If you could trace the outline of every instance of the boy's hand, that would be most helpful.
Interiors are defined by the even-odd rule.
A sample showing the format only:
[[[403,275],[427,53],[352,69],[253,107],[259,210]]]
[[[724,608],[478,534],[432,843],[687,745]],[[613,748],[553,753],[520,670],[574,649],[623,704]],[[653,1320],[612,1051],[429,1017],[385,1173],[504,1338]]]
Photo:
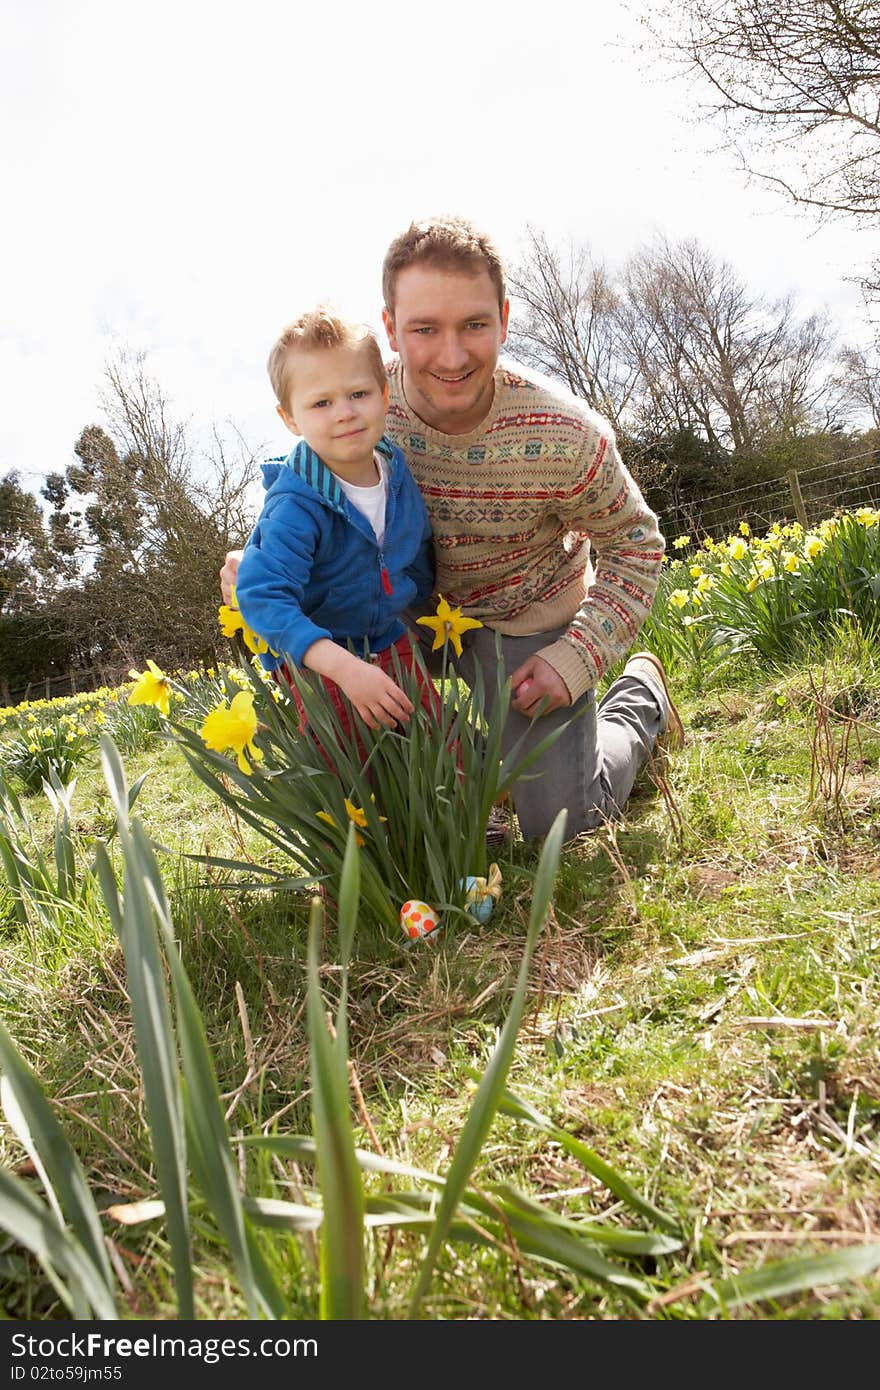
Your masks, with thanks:
[[[407,723],[412,715],[414,707],[406,695],[388,675],[378,667],[358,658],[354,658],[353,667],[336,678],[337,683],[348,697],[368,727],[374,729],[381,725],[392,728],[399,723]]]
[[[220,572],[221,592],[224,604],[228,605],[232,604],[232,591],[236,583],[239,564],[243,553],[241,549],[227,552],[224,565]]]
[[[407,723],[415,708],[406,695],[387,674],[378,667],[357,657],[330,640],[321,638],[308,648],[303,658],[303,665],[333,680],[347,696],[369,728],[374,729],[382,725],[392,728],[399,723]]]

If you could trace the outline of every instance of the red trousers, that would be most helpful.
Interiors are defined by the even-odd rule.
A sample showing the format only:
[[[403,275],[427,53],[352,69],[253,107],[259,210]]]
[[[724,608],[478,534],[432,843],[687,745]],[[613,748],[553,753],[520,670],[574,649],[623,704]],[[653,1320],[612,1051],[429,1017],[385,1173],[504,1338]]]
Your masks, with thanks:
[[[409,637],[405,635],[388,648],[372,656],[371,661],[389,675],[391,679],[395,679],[393,655],[396,651],[401,668],[413,670],[419,682],[421,695],[421,706],[432,716],[440,718],[440,699],[432,682],[421,666],[416,666],[413,660],[413,650]],[[354,734],[361,760],[365,762],[368,755],[358,734],[353,731],[345,698],[338,684],[327,676],[321,678],[334,709],[337,713],[343,730],[350,738]],[[305,708],[287,666],[281,666],[280,673],[291,687],[293,698],[299,714],[301,731],[309,727]],[[323,747],[322,752],[332,769],[332,762]]]

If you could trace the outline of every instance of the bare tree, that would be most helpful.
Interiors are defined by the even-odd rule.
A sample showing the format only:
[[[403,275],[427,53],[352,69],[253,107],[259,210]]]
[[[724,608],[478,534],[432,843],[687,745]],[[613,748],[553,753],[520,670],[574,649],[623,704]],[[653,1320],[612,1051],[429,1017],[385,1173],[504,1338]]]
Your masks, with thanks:
[[[557,377],[610,418],[624,440],[628,457],[648,486],[657,469],[668,475],[670,450],[704,481],[732,453],[746,461],[769,449],[778,456],[782,441],[795,441],[818,429],[829,429],[842,423],[841,395],[835,390],[832,334],[824,316],[798,320],[791,298],[770,302],[749,290],[734,270],[694,240],[675,243],[661,238],[633,255],[616,279],[593,259],[587,246],[570,243],[558,249],[537,229],[529,228],[526,252],[511,274],[511,289],[522,307],[511,336],[514,354]]]
[[[871,415],[874,429],[880,429],[880,353],[876,350],[872,353],[860,347],[850,347],[843,350],[840,356],[840,365],[842,369],[842,387],[853,405]]]
[[[510,290],[523,309],[515,317],[509,341],[512,354],[563,381],[574,394],[583,398],[618,426],[636,383],[637,373],[620,351],[617,294],[607,268],[594,262],[588,247],[570,242],[562,251],[550,245],[544,233],[529,226],[525,253],[509,274]]]
[[[46,496],[55,509],[50,521],[53,536],[62,539],[78,560],[76,622],[89,628],[89,642],[97,659],[152,656],[159,661],[210,660],[220,641],[217,622],[218,572],[227,550],[243,543],[252,523],[249,502],[255,488],[256,458],[234,426],[213,428],[212,442],[203,450],[195,448],[190,423],[177,418],[159,384],[150,376],[143,356],[122,351],[107,364],[101,401],[107,426],[87,425],[76,444],[76,461],[51,478]]]
[[[243,542],[250,530],[245,501],[255,482],[256,458],[233,425],[225,435],[215,424],[209,452],[195,453],[190,422],[176,419],[161,386],[148,374],[143,355],[122,352],[107,364],[101,403],[122,461],[133,475],[145,525],[138,551],[142,611],[165,650],[172,650],[177,642],[191,651],[208,651],[216,643],[217,575],[227,550]]]
[[[676,243],[661,240],[633,256],[624,271],[620,316],[632,361],[638,363],[642,388],[634,409],[642,431],[657,435],[672,430],[698,430],[714,448],[754,453],[765,430],[813,425],[829,395],[829,374],[825,367],[831,337],[826,321],[818,317],[798,323],[790,298],[771,303],[751,293],[728,264],[717,260],[694,240]]]
[[[828,212],[874,217],[880,214],[880,8],[875,0],[685,0],[665,1],[649,9],[648,25],[663,54],[676,58],[709,83],[712,107],[721,118],[746,171],[783,190],[791,199]]]

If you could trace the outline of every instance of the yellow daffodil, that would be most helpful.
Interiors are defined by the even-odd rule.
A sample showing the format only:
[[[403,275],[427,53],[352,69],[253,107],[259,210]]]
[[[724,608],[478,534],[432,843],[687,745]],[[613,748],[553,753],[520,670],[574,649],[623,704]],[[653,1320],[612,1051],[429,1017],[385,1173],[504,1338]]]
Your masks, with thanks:
[[[239,611],[224,603],[218,610],[218,618],[224,638],[232,638],[243,625],[244,621]]]
[[[362,808],[356,807],[347,797],[344,801],[346,811],[350,819],[354,821],[356,825],[365,828],[367,823],[366,811]],[[378,819],[382,822],[388,821],[386,817],[380,815]],[[371,794],[371,802],[375,807],[375,794]]]
[[[349,799],[345,797],[344,802],[345,809],[350,821],[361,829],[365,829],[367,825],[367,815],[365,809],[354,805]],[[315,815],[334,829],[338,828],[334,819],[328,812],[320,811]],[[355,839],[359,847],[365,843],[365,839],[360,833],[356,832]],[[379,816],[379,820],[383,822],[388,819],[383,816]],[[375,804],[375,796],[373,795],[370,800]]]
[[[704,573],[697,579],[694,590],[702,596],[714,586],[714,579],[709,575]]]
[[[461,657],[462,651],[461,634],[468,630],[482,627],[482,622],[463,616],[460,607],[453,610],[444,598],[440,597],[436,612],[433,617],[420,617],[418,623],[432,628],[435,634],[432,650],[439,650],[447,639],[451,642],[457,656]]]
[[[745,557],[748,552],[748,546],[745,540],[741,537],[730,537],[728,544],[728,552],[732,559],[739,560]]]
[[[702,567],[698,564],[694,564],[690,566],[689,573],[694,580],[699,579],[703,573]]]
[[[199,734],[208,748],[221,754],[229,750],[236,752],[239,769],[248,776],[252,771],[245,754],[255,763],[262,760],[264,754],[253,743],[257,727],[257,718],[253,708],[253,693],[241,690],[233,699],[228,707],[225,700],[207,715]]]
[[[855,513],[855,517],[858,523],[867,529],[871,527],[877,526],[880,521],[880,512],[870,507],[859,507]]]
[[[806,559],[813,560],[824,548],[825,543],[819,535],[812,534],[807,536],[804,542],[804,555]]]
[[[367,820],[366,809],[355,806],[347,797],[344,801],[345,810],[350,820],[357,826],[361,828],[366,828]]]
[[[687,605],[689,598],[688,591],[680,588],[672,591],[669,596],[668,602],[672,605],[678,608],[682,608]]]
[[[749,524],[745,521],[740,521],[739,528],[740,534],[745,537],[749,537],[751,534],[751,530]]]
[[[218,617],[224,637],[231,638],[239,631],[245,644],[252,653],[259,655],[268,651],[268,644],[248,626],[240,612],[237,608],[226,605],[221,605],[218,611]]]
[[[689,535],[682,535],[673,540],[673,547],[676,549],[682,549],[689,545],[691,538]]]
[[[142,673],[132,669],[128,675],[137,682],[127,698],[130,705],[155,705],[166,718],[169,713],[171,690],[170,680],[152,660],[147,659],[148,670]]]
[[[787,551],[783,553],[783,567],[788,573],[799,573],[800,564],[798,556],[794,552]]]

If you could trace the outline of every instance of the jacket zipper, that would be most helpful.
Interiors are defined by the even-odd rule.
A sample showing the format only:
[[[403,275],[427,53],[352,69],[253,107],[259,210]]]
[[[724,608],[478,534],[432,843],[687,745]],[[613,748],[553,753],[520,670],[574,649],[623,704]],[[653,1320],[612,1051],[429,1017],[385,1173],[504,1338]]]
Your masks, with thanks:
[[[380,579],[384,593],[389,597],[393,595],[393,589],[386,563],[383,549],[379,545]],[[393,493],[392,482],[393,478],[392,471],[389,464],[387,483],[386,518],[386,527],[390,519],[393,508]]]
[[[383,551],[379,549],[380,578],[384,593],[388,596],[393,596],[393,590]]]

